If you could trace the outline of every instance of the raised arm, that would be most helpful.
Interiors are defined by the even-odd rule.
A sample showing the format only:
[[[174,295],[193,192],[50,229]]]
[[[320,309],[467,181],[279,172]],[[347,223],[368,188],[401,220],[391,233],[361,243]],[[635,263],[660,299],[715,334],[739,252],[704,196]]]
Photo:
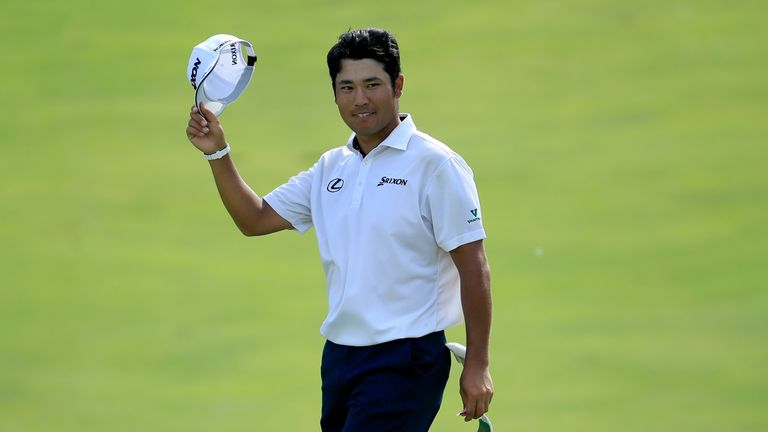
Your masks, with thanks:
[[[489,369],[489,347],[492,307],[490,284],[490,272],[482,240],[478,240],[458,247],[450,252],[452,258],[459,272],[461,288],[461,298],[465,321],[467,342],[467,352],[463,371],[460,380],[460,392],[464,405],[464,416],[467,421],[478,418],[488,411],[494,391]]]
[[[228,154],[221,158],[209,161],[218,191],[225,207],[239,229],[245,236],[263,235],[291,228],[291,224],[274,211],[270,205],[260,197],[247,185],[238,172],[232,158]],[[186,132],[188,139],[203,153],[209,155],[225,148],[227,144],[220,121],[213,113],[202,106],[204,117],[194,105],[190,113],[190,118]]]

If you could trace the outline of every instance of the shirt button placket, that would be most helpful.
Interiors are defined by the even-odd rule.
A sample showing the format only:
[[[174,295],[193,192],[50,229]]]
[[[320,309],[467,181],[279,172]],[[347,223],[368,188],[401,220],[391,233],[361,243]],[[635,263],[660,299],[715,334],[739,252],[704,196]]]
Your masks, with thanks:
[[[362,195],[367,178],[370,166],[370,155],[362,161],[359,174],[355,186],[352,202],[352,207],[357,208],[360,206]]]

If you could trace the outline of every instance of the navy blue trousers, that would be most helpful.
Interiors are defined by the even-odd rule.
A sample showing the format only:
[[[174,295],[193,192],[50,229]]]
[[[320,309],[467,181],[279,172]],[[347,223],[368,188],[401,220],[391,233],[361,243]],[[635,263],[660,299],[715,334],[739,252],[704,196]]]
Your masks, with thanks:
[[[322,386],[322,408],[321,427],[323,432],[427,432],[440,407],[444,390],[449,376],[451,362],[449,350],[445,346],[445,334],[441,331],[418,338],[406,338],[368,347],[353,347],[340,345],[327,341],[324,348],[321,368]]]

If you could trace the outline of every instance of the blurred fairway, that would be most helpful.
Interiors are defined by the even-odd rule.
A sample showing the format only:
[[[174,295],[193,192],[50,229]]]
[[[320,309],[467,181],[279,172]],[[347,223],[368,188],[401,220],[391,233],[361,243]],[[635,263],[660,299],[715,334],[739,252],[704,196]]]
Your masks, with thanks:
[[[490,413],[498,431],[768,431],[768,174],[768,55],[768,3],[760,1],[396,1],[384,3],[297,1],[226,2],[70,2],[4,0],[0,5],[2,124],[0,138],[0,431],[319,431],[321,323],[327,306],[314,234],[282,233],[258,240],[241,237],[220,203],[207,164],[183,136],[193,92],[184,78],[191,46],[216,33],[231,33],[254,42],[260,60],[250,89],[222,118],[240,170],[252,187],[262,195],[311,164],[328,148],[343,144],[348,134],[333,104],[324,54],[345,29],[372,25],[390,28],[400,39],[406,83],[401,110],[413,113],[419,127],[449,144],[473,165],[483,204],[494,283],[493,375],[497,393]],[[461,409],[455,368],[433,431],[474,431],[453,415]],[[462,327],[450,330],[452,340],[464,341]]]

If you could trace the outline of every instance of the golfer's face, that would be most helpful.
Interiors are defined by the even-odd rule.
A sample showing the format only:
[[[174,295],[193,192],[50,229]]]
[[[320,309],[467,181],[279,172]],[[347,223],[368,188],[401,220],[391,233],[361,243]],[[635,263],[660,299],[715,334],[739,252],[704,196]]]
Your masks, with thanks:
[[[392,83],[381,63],[371,59],[353,60],[345,59],[335,81],[336,97],[336,102],[341,116],[345,122],[356,134],[359,140],[376,145],[385,139],[398,123],[398,99],[402,93],[403,75],[398,76],[393,89]]]

